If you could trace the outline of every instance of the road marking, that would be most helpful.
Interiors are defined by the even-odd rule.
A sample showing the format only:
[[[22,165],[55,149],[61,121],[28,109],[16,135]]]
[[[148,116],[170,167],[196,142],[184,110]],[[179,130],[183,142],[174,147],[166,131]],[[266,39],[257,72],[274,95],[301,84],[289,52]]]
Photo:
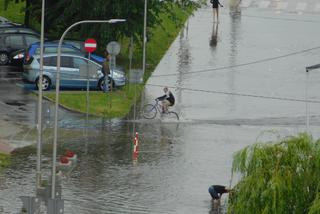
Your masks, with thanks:
[[[259,5],[260,8],[268,8],[270,4],[270,1],[261,1]]]
[[[276,7],[277,10],[285,10],[287,8],[288,4],[288,2],[279,2]]]
[[[307,3],[301,2],[297,4],[296,10],[298,11],[302,11],[306,10],[307,6]]]
[[[241,3],[241,7],[249,7],[251,4],[252,0],[243,0]]]

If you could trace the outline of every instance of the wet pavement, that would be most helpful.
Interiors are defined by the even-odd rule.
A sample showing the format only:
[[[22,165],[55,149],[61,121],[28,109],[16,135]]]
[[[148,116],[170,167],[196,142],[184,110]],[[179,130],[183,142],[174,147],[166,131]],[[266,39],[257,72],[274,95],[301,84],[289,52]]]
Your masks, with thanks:
[[[207,188],[212,184],[235,185],[236,178],[231,179],[232,154],[242,148],[256,142],[274,140],[305,131],[306,97],[306,88],[313,103],[309,103],[311,119],[310,131],[315,138],[319,138],[319,85],[320,73],[315,71],[306,76],[305,67],[319,63],[320,47],[318,36],[319,32],[320,14],[291,14],[257,8],[249,7],[240,14],[229,14],[228,8],[221,10],[220,25],[213,25],[211,8],[200,9],[188,22],[185,28],[174,42],[148,82],[145,92],[144,103],[148,103],[161,94],[163,85],[169,86],[176,97],[177,104],[173,109],[179,113],[180,121],[155,119],[151,120],[140,119],[136,120],[108,120],[100,118],[90,118],[88,127],[84,116],[61,111],[59,122],[59,154],[68,149],[74,150],[79,156],[78,166],[63,182],[63,198],[65,202],[65,213],[77,213],[81,214],[94,213],[181,213],[187,214],[202,213],[213,213]],[[0,173],[0,208],[5,213],[17,213],[21,206],[20,195],[34,195],[35,177],[35,152],[31,147],[32,153],[21,151],[14,155],[12,167]],[[36,101],[31,94],[13,85],[12,94],[16,89],[21,95],[13,95],[8,99],[1,95],[1,103],[14,105],[16,110],[24,106],[20,104],[25,98],[27,113],[23,114],[19,124],[24,126],[34,120]],[[45,147],[50,147],[52,140],[52,114],[48,113],[44,135]],[[140,142],[138,160],[133,160],[133,126],[139,131]],[[51,157],[47,151],[43,157],[44,175],[49,174]],[[32,128],[28,137],[18,134],[13,137],[17,140],[26,139],[35,140]],[[1,117],[16,123],[13,118],[4,113]],[[53,113],[53,107],[49,103],[46,108]]]

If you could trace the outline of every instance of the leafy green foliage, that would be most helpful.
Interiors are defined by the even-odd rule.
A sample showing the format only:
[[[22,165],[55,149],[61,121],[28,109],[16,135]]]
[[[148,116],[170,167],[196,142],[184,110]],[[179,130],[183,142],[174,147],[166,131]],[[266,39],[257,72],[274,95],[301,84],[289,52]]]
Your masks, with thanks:
[[[65,0],[46,0],[45,30],[48,36],[54,38],[59,38],[67,27],[78,21],[85,20],[105,20],[115,18],[122,18],[127,20],[127,22],[115,24],[85,24],[78,27],[68,34],[69,37],[76,39],[84,40],[85,38],[92,37],[99,41],[103,41],[106,43],[112,40],[117,40],[122,37],[128,37],[133,36],[137,40],[141,41],[142,37],[144,17],[144,0],[95,0],[91,1],[83,0],[69,0],[67,6]],[[174,13],[170,10],[170,5],[172,5],[173,0],[165,0],[161,1],[157,0],[148,0],[147,25],[148,29],[160,23],[159,14],[162,12],[171,12],[174,17]],[[36,21],[40,20],[41,12],[41,0],[27,0],[30,2],[27,10],[29,10],[31,18]],[[183,0],[184,3],[179,6],[186,7],[190,5],[199,5],[189,0]]]
[[[235,154],[232,169],[233,173],[237,172],[241,174],[242,178],[235,187],[230,199],[228,213],[246,214],[255,213],[282,213],[302,213],[320,213],[319,187],[320,181],[320,140],[314,142],[312,138],[304,133],[296,137],[291,137],[274,144],[257,144],[247,147]]]
[[[18,23],[23,23],[24,21],[24,14],[25,2],[19,1],[0,0],[0,16],[2,16],[6,18],[11,21]],[[16,3],[13,3],[14,1]],[[12,3],[10,3],[11,1]]]

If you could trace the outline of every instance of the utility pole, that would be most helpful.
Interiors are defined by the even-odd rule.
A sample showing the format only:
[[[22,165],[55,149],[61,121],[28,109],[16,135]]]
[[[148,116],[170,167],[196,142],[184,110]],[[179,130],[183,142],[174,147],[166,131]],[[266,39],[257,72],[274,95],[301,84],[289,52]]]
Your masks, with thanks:
[[[143,39],[143,74],[145,74],[146,64],[146,46],[147,38],[146,34],[147,26],[147,0],[145,0],[144,11],[144,24]]]

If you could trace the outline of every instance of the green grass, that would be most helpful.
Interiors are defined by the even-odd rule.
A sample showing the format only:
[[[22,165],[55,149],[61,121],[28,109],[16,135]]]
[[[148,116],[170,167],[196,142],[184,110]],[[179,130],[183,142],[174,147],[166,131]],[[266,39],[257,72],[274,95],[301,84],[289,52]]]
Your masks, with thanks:
[[[89,109],[89,114],[93,115],[113,118],[116,117],[124,117],[129,113],[131,106],[134,101],[134,87],[136,87],[136,91],[142,91],[142,85],[127,85],[121,89],[116,90],[112,92],[106,93],[99,91],[93,91],[89,93],[89,98],[90,102]],[[62,91],[60,94],[59,101],[60,105],[74,111],[85,113],[87,108],[86,105],[86,91]],[[55,92],[45,92],[43,95],[53,101],[55,100]]]
[[[12,2],[11,1],[8,5],[8,7],[5,11],[4,8],[4,0],[0,0],[0,16],[2,16],[10,20],[11,21],[22,24],[24,23],[24,16],[25,2],[16,3]]]

